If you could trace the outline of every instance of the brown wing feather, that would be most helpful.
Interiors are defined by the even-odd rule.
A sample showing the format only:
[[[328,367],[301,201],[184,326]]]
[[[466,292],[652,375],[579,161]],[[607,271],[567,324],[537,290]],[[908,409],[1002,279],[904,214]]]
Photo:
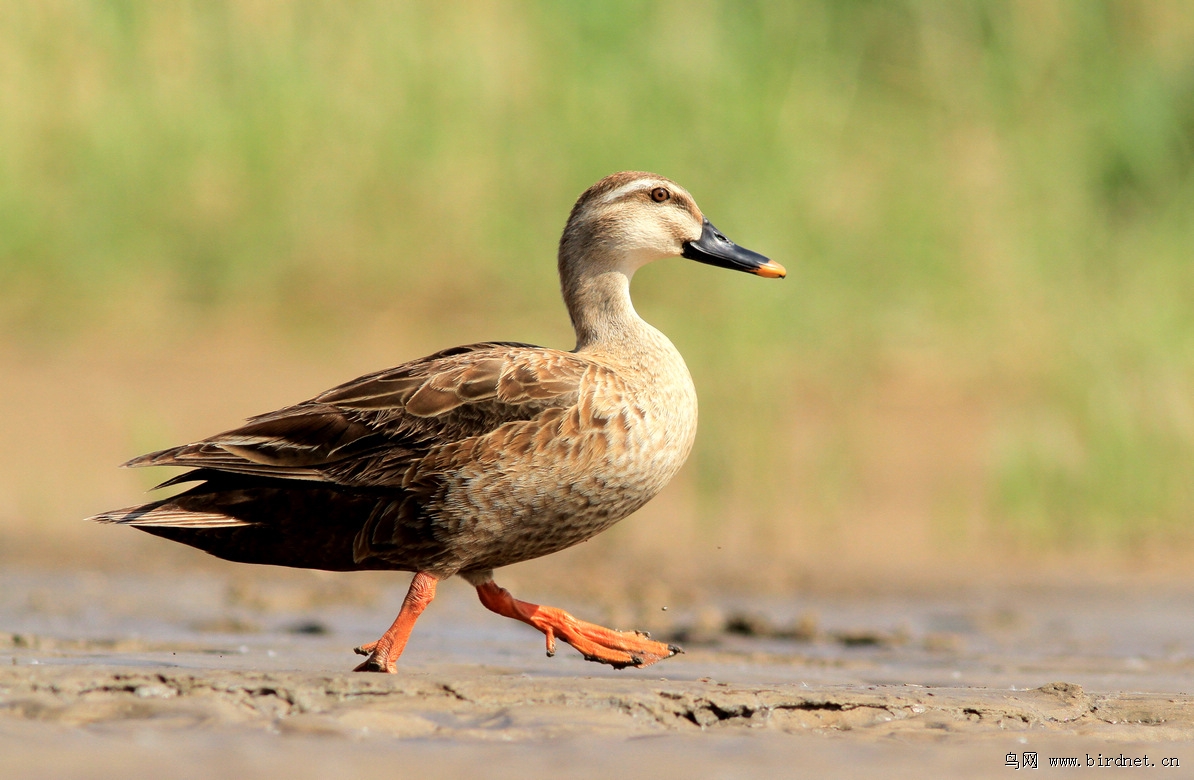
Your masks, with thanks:
[[[450,350],[345,383],[303,403],[251,418],[245,425],[195,443],[145,455],[128,462],[126,466],[174,465],[277,478],[326,481],[349,486],[383,486],[401,478],[406,465],[435,447],[486,434],[508,421],[533,419],[547,409],[573,405],[588,362],[570,353],[511,343],[485,343]]]

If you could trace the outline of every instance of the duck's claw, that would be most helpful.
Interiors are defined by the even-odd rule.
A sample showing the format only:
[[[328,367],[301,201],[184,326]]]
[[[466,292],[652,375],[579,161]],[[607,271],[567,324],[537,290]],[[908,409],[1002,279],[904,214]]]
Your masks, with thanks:
[[[369,655],[369,658],[354,668],[353,672],[370,672],[396,674],[396,659],[391,659],[383,658],[374,653]]]
[[[630,666],[642,668],[682,652],[679,647],[651,640],[644,632],[614,630],[582,621],[560,609],[519,601],[490,580],[477,587],[482,604],[496,613],[525,622],[543,632],[547,639],[548,655],[554,655],[556,639],[563,640],[578,650],[587,660],[607,664],[619,669]]]
[[[557,615],[547,617],[559,619],[563,625],[556,625],[557,635],[581,652],[587,660],[607,664],[618,669],[629,667],[643,668],[684,651],[674,645],[670,645],[648,639],[637,632],[613,630],[578,620],[564,611],[541,608],[545,611],[555,611]]]
[[[428,572],[420,571],[414,576],[400,612],[391,627],[376,641],[354,648],[355,653],[369,657],[353,670],[357,672],[365,672],[396,673],[396,663],[403,651],[416,620],[423,610],[434,598],[438,578]]]

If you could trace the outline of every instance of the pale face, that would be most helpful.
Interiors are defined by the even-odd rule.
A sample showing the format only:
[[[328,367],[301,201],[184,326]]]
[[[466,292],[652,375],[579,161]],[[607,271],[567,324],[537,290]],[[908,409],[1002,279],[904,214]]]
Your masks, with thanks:
[[[613,267],[629,276],[641,266],[658,259],[681,256],[704,263],[768,277],[785,276],[783,267],[763,256],[736,245],[717,230],[701,213],[690,194],[676,183],[655,174],[640,172],[622,172],[607,177],[585,191],[574,207],[561,244],[561,271],[583,256],[590,270]]]
[[[606,239],[620,247],[634,268],[662,258],[681,256],[685,242],[699,240],[703,220],[699,210],[688,193],[669,181],[655,178],[634,180],[607,195],[594,205],[594,220],[606,227]]]
[[[623,180],[612,182],[604,180],[589,191],[577,205],[572,218],[578,227],[583,225],[590,240],[603,246],[617,256],[630,272],[645,264],[661,258],[680,256],[686,242],[699,240],[702,230],[703,217],[689,194],[673,182],[659,176],[647,175],[630,177],[625,174],[616,174]],[[606,183],[614,185],[603,191],[597,189]]]

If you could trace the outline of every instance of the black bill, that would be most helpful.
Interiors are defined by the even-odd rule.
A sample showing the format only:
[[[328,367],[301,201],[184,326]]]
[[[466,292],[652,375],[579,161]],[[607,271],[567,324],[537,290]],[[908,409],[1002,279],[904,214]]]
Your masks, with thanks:
[[[708,219],[704,219],[702,235],[697,241],[690,241],[683,244],[682,256],[689,259],[716,266],[750,273],[769,278],[782,278],[786,276],[786,269],[781,265],[758,253],[737,245],[720,232]]]

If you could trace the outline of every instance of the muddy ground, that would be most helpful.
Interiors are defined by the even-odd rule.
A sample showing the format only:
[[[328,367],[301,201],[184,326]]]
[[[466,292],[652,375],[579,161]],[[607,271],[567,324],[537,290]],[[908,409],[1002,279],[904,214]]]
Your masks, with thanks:
[[[698,606],[641,604],[633,608],[561,603],[583,616],[644,628],[685,645],[686,653],[647,669],[617,671],[586,662],[568,648],[547,659],[537,632],[485,612],[464,583],[448,582],[421,621],[396,676],[353,674],[353,647],[386,628],[403,596],[406,575],[336,575],[258,570],[246,578],[237,568],[171,572],[83,572],[5,567],[0,573],[0,777],[237,776],[340,777],[370,771],[394,776],[607,777],[613,772],[709,777],[824,775],[902,777],[1007,775],[1029,752],[1049,774],[1048,758],[1145,760],[1167,777],[1194,776],[1194,616],[1189,608],[1194,588],[1123,583],[1064,587],[1006,584],[923,592],[842,592],[766,600],[721,597]],[[1140,771],[1111,766],[1103,775]],[[522,595],[549,601],[547,592]]]

